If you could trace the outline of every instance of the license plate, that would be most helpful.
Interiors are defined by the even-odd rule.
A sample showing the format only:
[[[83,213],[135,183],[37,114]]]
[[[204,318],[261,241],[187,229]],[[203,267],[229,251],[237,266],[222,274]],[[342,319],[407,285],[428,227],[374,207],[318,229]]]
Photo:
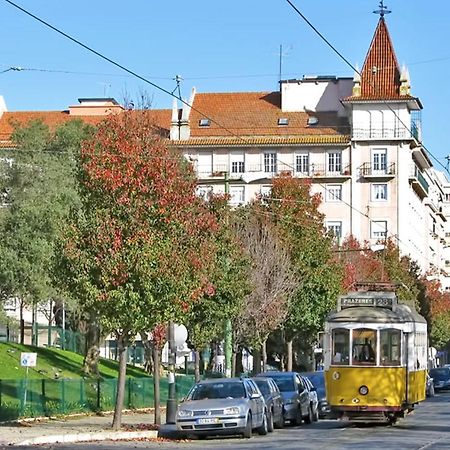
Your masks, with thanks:
[[[219,422],[219,419],[217,418],[200,418],[202,419],[198,419],[198,424],[214,424]]]

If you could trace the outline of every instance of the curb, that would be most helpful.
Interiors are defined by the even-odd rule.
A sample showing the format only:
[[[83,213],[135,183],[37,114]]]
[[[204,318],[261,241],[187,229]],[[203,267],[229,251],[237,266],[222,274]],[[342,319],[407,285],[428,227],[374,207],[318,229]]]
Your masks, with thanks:
[[[25,440],[20,442],[12,442],[7,445],[14,446],[27,446],[43,444],[68,443],[99,441],[112,440],[110,441],[121,440],[140,439],[144,438],[153,439],[158,437],[158,430],[146,430],[148,431],[112,432],[94,432],[71,434],[42,436]]]

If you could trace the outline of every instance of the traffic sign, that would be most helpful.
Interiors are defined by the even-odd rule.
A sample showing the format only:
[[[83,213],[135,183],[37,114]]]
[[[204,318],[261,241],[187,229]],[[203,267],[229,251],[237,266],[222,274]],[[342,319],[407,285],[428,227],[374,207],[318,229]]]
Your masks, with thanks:
[[[37,353],[23,353],[25,352],[21,353],[21,366],[26,367],[35,367],[37,362]]]

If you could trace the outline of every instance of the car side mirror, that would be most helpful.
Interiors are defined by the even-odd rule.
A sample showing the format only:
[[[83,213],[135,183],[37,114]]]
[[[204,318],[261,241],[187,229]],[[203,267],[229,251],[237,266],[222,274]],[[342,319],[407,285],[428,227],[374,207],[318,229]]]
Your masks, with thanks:
[[[310,390],[313,392],[316,392],[317,391],[316,387],[312,387]]]
[[[300,385],[298,387],[298,392],[301,393],[304,391],[304,387]]]

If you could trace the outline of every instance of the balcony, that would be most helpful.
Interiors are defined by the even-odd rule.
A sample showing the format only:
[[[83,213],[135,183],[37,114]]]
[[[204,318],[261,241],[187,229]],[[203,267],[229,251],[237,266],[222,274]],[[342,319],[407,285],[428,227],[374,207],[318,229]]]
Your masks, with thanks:
[[[428,196],[429,190],[429,185],[422,173],[417,166],[413,165],[410,172],[409,180],[413,188],[420,198],[424,198]]]
[[[351,176],[350,166],[340,167],[336,167],[336,170],[330,170],[329,166],[321,164],[312,164],[307,167],[305,171],[296,171],[294,166],[279,162],[276,164],[247,164],[240,167],[241,172],[230,172],[230,167],[226,165],[214,165],[211,169],[211,166],[197,166],[195,169],[199,179],[217,180],[230,179],[240,179],[248,183],[249,182],[261,179],[268,179],[282,175],[290,175],[295,177],[319,179],[323,179],[330,180],[330,179],[343,180],[350,178]]]
[[[392,163],[380,169],[378,165],[374,166],[374,163],[367,162],[362,164],[359,168],[359,172],[361,177],[372,179],[389,179],[394,178],[395,174],[395,163]]]
[[[355,126],[352,130],[352,139],[359,140],[374,139],[372,140],[387,139],[412,139],[411,132],[412,131],[402,126],[396,126],[388,127],[390,126],[368,127],[361,127]]]

